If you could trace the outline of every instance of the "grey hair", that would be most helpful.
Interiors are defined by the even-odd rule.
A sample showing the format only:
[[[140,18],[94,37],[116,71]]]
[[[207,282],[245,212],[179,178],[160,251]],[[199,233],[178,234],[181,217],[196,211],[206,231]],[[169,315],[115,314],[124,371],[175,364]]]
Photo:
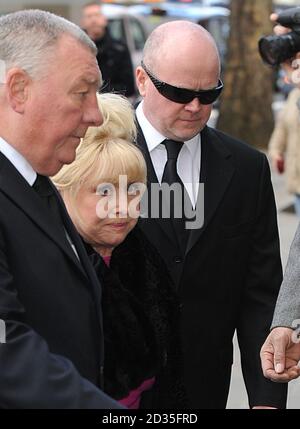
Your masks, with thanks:
[[[51,53],[55,54],[55,49],[60,38],[65,34],[72,37],[96,55],[97,49],[95,45],[85,32],[76,25],[65,19],[49,12],[38,10],[23,10],[0,17],[0,60],[7,70],[13,67],[19,67],[28,73],[32,78],[36,78],[45,70]]]

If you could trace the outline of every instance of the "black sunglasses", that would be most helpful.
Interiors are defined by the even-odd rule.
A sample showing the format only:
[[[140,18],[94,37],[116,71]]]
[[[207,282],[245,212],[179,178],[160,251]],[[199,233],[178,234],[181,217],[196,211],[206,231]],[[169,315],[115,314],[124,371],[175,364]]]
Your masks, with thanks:
[[[217,87],[207,90],[202,90],[196,91],[188,89],[176,87],[160,80],[153,75],[148,69],[142,60],[141,65],[160,94],[166,98],[176,103],[185,104],[189,103],[196,98],[198,98],[199,102],[204,105],[208,105],[214,103],[220,95],[222,91],[224,86],[220,79]]]

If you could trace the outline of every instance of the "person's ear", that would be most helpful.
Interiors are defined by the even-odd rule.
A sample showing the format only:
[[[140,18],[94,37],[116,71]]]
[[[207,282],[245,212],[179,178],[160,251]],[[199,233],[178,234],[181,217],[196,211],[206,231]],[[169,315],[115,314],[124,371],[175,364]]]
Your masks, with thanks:
[[[18,113],[24,113],[25,108],[25,104],[28,98],[29,88],[30,83],[31,79],[27,73],[23,70],[19,68],[12,68],[7,72],[6,81],[7,96],[10,105],[13,110]]]
[[[147,76],[144,70],[141,66],[138,66],[136,70],[136,84],[138,89],[141,96],[144,97],[146,93],[146,86]]]

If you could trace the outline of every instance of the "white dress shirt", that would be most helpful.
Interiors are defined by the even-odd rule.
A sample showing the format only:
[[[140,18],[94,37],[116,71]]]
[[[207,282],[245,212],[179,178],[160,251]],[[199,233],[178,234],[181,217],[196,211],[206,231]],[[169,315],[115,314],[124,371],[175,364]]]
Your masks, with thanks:
[[[195,208],[198,196],[201,162],[201,136],[199,134],[190,140],[182,143],[184,143],[179,153],[177,161],[177,172],[184,185],[194,209]],[[136,114],[139,124],[143,132],[157,178],[160,184],[161,183],[165,166],[167,161],[167,152],[166,147],[161,143],[167,138],[155,129],[144,115],[143,108],[143,101],[137,106]]]
[[[14,148],[10,145],[2,138],[0,136],[0,152],[9,160],[28,183],[32,187],[37,177],[37,173],[33,169],[26,159]]]

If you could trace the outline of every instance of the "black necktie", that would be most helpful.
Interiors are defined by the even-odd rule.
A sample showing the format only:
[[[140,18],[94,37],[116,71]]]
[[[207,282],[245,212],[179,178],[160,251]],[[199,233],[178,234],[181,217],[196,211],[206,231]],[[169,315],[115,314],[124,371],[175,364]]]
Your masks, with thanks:
[[[167,157],[168,157],[163,174],[162,182],[167,183],[170,185],[174,183],[178,183],[182,184],[181,180],[178,175],[177,170],[177,161],[179,153],[184,143],[170,140],[164,140],[163,144],[165,145],[167,152]]]
[[[47,211],[49,211],[57,226],[63,227],[63,221],[60,210],[59,202],[51,185],[48,177],[44,176],[38,174],[36,180],[33,185],[33,188],[37,193],[40,197]]]
[[[170,216],[177,238],[180,248],[184,254],[186,248],[187,242],[189,235],[189,231],[185,227],[184,199],[188,197],[184,186],[177,172],[177,161],[179,153],[183,145],[183,142],[181,142],[170,140],[166,140],[162,143],[166,147],[168,159],[163,173],[162,182],[171,185],[175,183],[180,184],[181,196],[181,203],[182,217],[177,219],[174,215],[174,199],[171,198],[170,209]]]

